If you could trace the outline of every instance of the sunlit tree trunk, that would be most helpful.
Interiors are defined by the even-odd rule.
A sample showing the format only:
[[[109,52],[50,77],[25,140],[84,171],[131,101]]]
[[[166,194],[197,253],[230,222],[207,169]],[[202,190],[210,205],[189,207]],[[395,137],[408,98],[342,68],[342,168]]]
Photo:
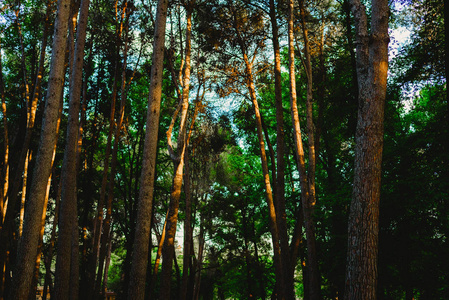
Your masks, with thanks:
[[[64,65],[68,23],[67,22],[70,10],[70,0],[59,0],[54,33],[50,71],[47,93],[47,99],[44,112],[44,116],[40,140],[33,175],[33,179],[30,191],[30,197],[25,214],[24,227],[21,242],[18,248],[17,260],[16,269],[14,273],[9,299],[24,299],[28,296],[32,279],[36,258],[39,235],[41,227],[43,207],[45,199],[46,189],[46,184],[51,172],[53,152],[57,137],[57,128],[60,99],[62,93],[64,78]]]
[[[272,37],[275,62],[274,70],[275,88],[276,122],[277,129],[276,134],[277,145],[276,149],[277,153],[277,165],[276,188],[276,216],[278,224],[281,250],[281,257],[283,266],[283,270],[287,270],[291,269],[289,245],[289,240],[287,232],[287,227],[285,201],[285,156],[284,125],[282,92],[281,79],[281,60],[276,8],[274,0],[270,0],[270,16],[272,28]],[[286,299],[294,299],[293,273],[288,272],[284,272],[284,285],[282,288],[284,291]]]
[[[18,194],[22,181],[21,179],[31,139],[35,121],[36,110],[39,97],[45,57],[45,51],[47,43],[49,23],[50,16],[53,6],[51,1],[48,1],[46,10],[45,21],[42,38],[42,42],[39,63],[37,75],[31,102],[29,100],[30,96],[27,91],[27,123],[25,135],[19,157],[10,175],[9,143],[7,122],[6,107],[4,96],[4,90],[0,91],[2,94],[2,111],[4,116],[3,120],[6,139],[5,140],[5,166],[3,176],[4,180],[1,206],[1,240],[8,241],[7,236],[11,234],[11,226],[15,213],[16,203],[18,199]],[[2,266],[0,272],[0,290],[3,291],[5,279],[5,272],[11,249],[8,250],[9,242],[5,242],[0,245],[0,266]],[[25,73],[24,58],[22,60],[22,67]],[[2,81],[0,88],[5,87]],[[11,208],[8,214],[7,210],[8,206]],[[23,53],[23,41],[21,47]],[[18,31],[21,33],[21,29]]]
[[[19,239],[22,235],[23,227],[23,223],[25,207],[26,193],[27,189],[28,169],[29,162],[31,161],[32,153],[28,152],[30,151],[28,149],[27,158],[25,162],[23,173],[23,180],[22,178],[23,183],[21,199],[20,205],[19,218]],[[44,211],[45,209],[45,204],[44,206]]]
[[[4,86],[3,73],[2,63],[1,44],[1,39],[0,41],[0,96],[2,108],[3,135],[4,143],[4,148],[3,167],[2,172],[0,175],[1,182],[0,207],[0,223],[3,228],[3,224],[5,213],[5,209],[7,205],[6,201],[7,197],[9,178],[9,135],[8,130],[7,111]]]
[[[161,299],[169,299],[170,295],[171,273],[173,260],[176,259],[175,255],[174,243],[178,218],[179,203],[181,195],[184,172],[185,154],[187,150],[187,120],[189,104],[189,98],[191,50],[191,30],[192,6],[193,2],[186,7],[186,36],[185,63],[183,75],[182,94],[182,101],[180,115],[180,122],[177,143],[177,147],[176,154],[173,153],[171,142],[171,131],[174,124],[174,118],[167,134],[169,148],[174,164],[175,171],[172,186],[166,230],[166,235],[162,251],[163,259],[161,275],[162,280],[161,287]]]
[[[183,300],[188,298],[192,291],[189,288],[189,279],[194,271],[191,269],[192,263],[191,255],[193,254],[193,239],[192,212],[192,203],[190,173],[190,151],[187,149],[185,153],[184,187],[185,197],[185,210],[184,235],[183,266],[182,283],[180,293],[180,299]],[[190,140],[194,127],[204,93],[200,97],[200,88],[198,87],[194,113],[191,120],[189,132],[187,138],[186,145],[190,145]]]
[[[84,48],[86,35],[89,0],[82,0],[80,10],[80,14],[77,29],[75,50],[72,65],[69,91],[69,117],[67,127],[67,140],[64,153],[64,158],[61,177],[62,177],[62,191],[61,198],[59,222],[58,244],[55,279],[55,296],[59,299],[68,299],[77,295],[78,280],[70,279],[73,268],[77,268],[78,261],[72,261],[72,251],[78,251],[78,238],[74,239],[74,229],[78,236],[77,223],[77,168],[78,146],[80,103],[82,87],[82,75],[84,56]]]
[[[359,92],[359,103],[358,118],[355,142],[355,161],[353,191],[349,217],[345,299],[377,299],[377,279],[379,212],[379,206],[381,179],[381,171],[383,140],[383,125],[387,78],[388,62],[388,46],[389,40],[388,31],[389,9],[387,0],[372,0],[371,5],[371,16],[370,33],[368,29],[368,20],[365,6],[358,0],[351,0],[351,9],[355,18],[356,35],[357,73]]]
[[[256,124],[259,141],[260,154],[263,171],[264,180],[266,197],[269,213],[270,229],[272,237],[276,274],[277,287],[284,287],[284,276],[283,267],[281,259],[281,251],[279,243],[279,234],[272,190],[269,176],[267,158],[266,156],[261,117],[257,100],[252,71],[252,67],[247,57],[246,53],[243,54],[246,68],[247,83],[256,118]],[[282,299],[285,297],[283,289],[277,289],[278,293],[277,298]]]
[[[307,243],[307,264],[309,291],[309,295],[310,299],[320,299],[320,279],[318,267],[318,263],[316,246],[315,227],[314,214],[316,202],[315,179],[316,159],[313,114],[312,90],[313,86],[312,78],[313,78],[311,62],[310,46],[308,33],[308,29],[305,22],[306,12],[303,0],[300,0],[299,4],[301,19],[301,24],[304,41],[304,46],[305,66],[307,78],[306,114],[308,145],[308,167],[307,171],[308,199],[303,204],[304,215]]]
[[[2,67],[1,44],[1,39],[0,41],[0,95],[2,108],[3,126],[4,150],[3,167],[2,171],[0,175],[0,179],[2,180],[0,188],[0,226],[1,224],[0,234],[3,230],[4,220],[7,204],[5,201],[7,198],[9,179],[9,135],[8,130],[7,111],[4,87],[3,74]],[[4,292],[6,279],[6,245],[0,246],[0,299],[3,299]]]
[[[151,227],[152,208],[154,188],[156,158],[160,109],[162,86],[162,79],[165,37],[166,21],[167,14],[168,0],[159,0],[158,2],[154,36],[151,76],[147,115],[145,139],[142,163],[142,171],[140,181],[140,187],[134,244],[130,279],[130,283],[128,289],[128,300],[140,300],[144,299],[148,252]]]

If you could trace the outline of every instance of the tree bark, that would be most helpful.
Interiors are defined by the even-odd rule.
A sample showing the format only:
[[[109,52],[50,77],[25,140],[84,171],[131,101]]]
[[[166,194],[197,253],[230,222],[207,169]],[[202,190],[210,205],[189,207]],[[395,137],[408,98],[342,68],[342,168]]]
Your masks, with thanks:
[[[368,32],[368,24],[365,6],[358,0],[351,0],[351,8],[355,18],[356,33],[357,73],[359,88],[359,103],[358,118],[356,134],[355,165],[352,200],[350,209],[348,229],[348,244],[345,299],[377,299],[377,279],[379,209],[383,139],[383,125],[387,78],[388,62],[388,45],[389,41],[388,30],[389,9],[387,0],[372,0],[371,33]]]
[[[276,119],[277,161],[276,190],[275,188],[276,198],[276,216],[278,223],[278,227],[280,240],[281,254],[281,258],[283,266],[283,270],[287,270],[291,269],[291,264],[289,246],[289,240],[287,232],[287,226],[285,202],[285,156],[284,125],[283,107],[281,77],[281,66],[280,49],[278,33],[277,15],[274,0],[270,0],[270,16],[272,28],[272,35],[275,63],[274,68],[275,90]],[[284,291],[286,299],[295,299],[293,280],[293,272],[284,272],[284,285],[282,288]]]
[[[148,249],[151,227],[152,206],[154,189],[155,171],[155,166],[156,158],[160,109],[164,50],[165,35],[166,23],[168,0],[158,0],[156,23],[155,29],[152,61],[151,76],[145,138],[142,164],[142,168],[136,226],[130,281],[128,289],[128,299],[137,300],[143,300],[145,291],[146,273],[148,253]]]
[[[80,10],[79,22],[77,28],[76,41],[69,91],[69,117],[67,127],[67,140],[65,148],[62,172],[62,191],[60,209],[59,224],[58,244],[55,279],[55,297],[59,299],[69,299],[77,289],[78,281],[74,282],[70,280],[71,269],[74,264],[78,264],[78,261],[72,261],[72,250],[74,246],[78,251],[78,237],[74,242],[74,229],[78,234],[77,217],[77,168],[79,128],[80,102],[82,87],[82,75],[84,56],[84,50],[88,17],[89,4],[90,0],[82,0]]]
[[[308,29],[305,22],[306,13],[303,0],[300,0],[299,4],[301,19],[301,25],[303,33],[304,43],[305,66],[307,78],[306,114],[308,145],[308,168],[307,172],[308,194],[308,199],[303,203],[304,217],[307,241],[307,264],[309,291],[309,295],[310,299],[320,299],[320,280],[316,247],[314,212],[316,203],[315,178],[316,161],[314,132],[315,130],[313,120],[313,108],[312,95],[313,83],[310,48],[308,33]]]
[[[9,299],[26,299],[29,293],[37,252],[38,239],[41,226],[43,208],[46,190],[46,183],[50,175],[52,166],[53,149],[57,139],[57,128],[60,100],[62,93],[64,77],[64,65],[68,23],[67,22],[70,10],[70,0],[59,0],[55,25],[50,72],[48,86],[46,103],[40,141],[36,158],[36,162],[33,174],[33,180],[30,191],[31,196],[25,214],[24,228],[21,242],[18,249],[17,260],[16,269],[14,273],[11,289],[9,295]]]

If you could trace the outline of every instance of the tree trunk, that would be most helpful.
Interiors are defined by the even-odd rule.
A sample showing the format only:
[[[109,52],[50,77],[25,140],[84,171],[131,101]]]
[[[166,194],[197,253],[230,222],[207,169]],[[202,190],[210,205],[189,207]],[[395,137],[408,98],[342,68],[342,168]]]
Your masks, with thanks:
[[[4,220],[7,204],[5,201],[7,198],[9,179],[9,138],[7,116],[7,110],[5,96],[3,76],[2,66],[1,45],[1,40],[0,42],[0,94],[2,109],[3,121],[3,125],[4,147],[3,168],[0,175],[0,179],[2,180],[0,188],[0,227],[1,225],[0,234],[3,230]],[[5,293],[6,273],[6,245],[2,245],[4,246],[0,246],[0,294],[2,298]]]
[[[305,66],[307,77],[306,117],[308,142],[308,168],[307,172],[308,194],[308,198],[303,205],[305,226],[307,241],[307,266],[309,285],[310,299],[320,299],[320,280],[317,255],[316,250],[315,224],[314,217],[314,213],[316,201],[315,182],[315,171],[316,165],[314,129],[313,118],[312,87],[313,89],[311,58],[308,31],[305,21],[305,12],[304,1],[299,1],[301,20],[304,42]]]
[[[272,28],[272,37],[274,52],[275,64],[274,68],[275,88],[276,122],[277,132],[276,130],[277,148],[277,158],[276,195],[276,216],[278,223],[283,270],[287,270],[291,269],[291,264],[289,246],[289,240],[287,232],[287,227],[285,201],[285,156],[284,127],[283,107],[281,79],[281,66],[280,49],[278,33],[277,16],[274,0],[270,0],[270,16]],[[286,299],[295,299],[293,281],[293,273],[289,272],[284,272],[284,285],[282,288],[284,291]]]
[[[279,242],[279,233],[277,224],[277,220],[270,180],[268,172],[268,167],[262,130],[262,125],[258,102],[257,101],[251,66],[245,52],[244,54],[244,58],[246,66],[246,70],[247,82],[251,99],[252,100],[256,118],[257,133],[258,133],[261,162],[262,164],[265,187],[266,198],[269,211],[270,229],[272,236],[276,275],[276,284],[279,288],[277,298],[282,299],[285,297],[283,288],[284,284],[284,275]]]
[[[19,240],[22,235],[23,227],[23,223],[25,207],[26,193],[27,189],[28,169],[29,162],[31,161],[32,153],[29,152],[29,149],[27,153],[27,158],[24,165],[22,185],[23,185],[20,205],[19,222]],[[44,206],[44,211],[45,209],[45,204]]]
[[[379,209],[382,153],[383,143],[383,125],[388,63],[388,45],[389,41],[388,30],[389,9],[387,0],[372,0],[371,33],[368,33],[368,26],[365,6],[358,0],[351,0],[351,8],[355,18],[356,33],[357,73],[359,88],[359,108],[356,135],[355,164],[353,190],[348,227],[348,249],[346,275],[345,299],[377,299],[377,279]]]
[[[112,203],[114,196],[114,191],[117,161],[119,142],[123,123],[126,100],[126,74],[128,50],[128,32],[129,28],[128,21],[129,16],[127,10],[127,2],[125,2],[125,6],[122,13],[122,19],[127,18],[124,25],[125,29],[125,41],[123,53],[122,75],[121,88],[121,93],[120,110],[118,115],[118,119],[116,123],[116,128],[114,136],[114,144],[112,149],[111,168],[109,176],[108,195],[106,206],[106,216],[103,225],[103,231],[101,239],[99,262],[95,290],[95,295],[99,295],[101,291],[104,264],[107,253],[108,245],[110,242],[109,238],[112,219]]]
[[[82,75],[84,56],[84,50],[88,16],[89,0],[82,0],[80,10],[79,22],[77,28],[76,40],[69,91],[69,117],[67,127],[67,140],[64,153],[64,157],[61,177],[62,179],[62,190],[59,221],[58,245],[55,278],[55,297],[59,299],[69,299],[77,289],[78,281],[74,282],[70,280],[72,266],[78,265],[78,261],[71,261],[72,251],[78,251],[77,200],[77,168],[80,102],[82,87]],[[72,237],[76,229],[76,238]]]
[[[4,209],[6,208],[7,204],[5,201],[7,197],[9,178],[9,135],[8,130],[7,111],[5,95],[3,75],[2,61],[1,48],[1,40],[0,42],[0,96],[2,108],[2,117],[3,126],[4,146],[4,150],[3,167],[2,172],[0,175],[1,182],[0,207],[0,224],[3,228],[3,223],[5,215]]]
[[[185,63],[183,77],[182,101],[181,108],[180,122],[177,143],[177,154],[173,155],[171,140],[171,132],[175,118],[173,119],[167,134],[169,150],[173,159],[175,171],[172,186],[166,230],[166,235],[162,251],[163,259],[161,275],[162,280],[161,287],[161,299],[170,299],[170,293],[172,262],[176,259],[174,246],[178,216],[179,203],[181,195],[182,185],[183,181],[185,154],[187,150],[187,119],[189,104],[189,97],[191,49],[191,28],[192,8],[191,4],[186,8],[187,12],[186,19],[187,23],[186,28],[186,36]]]
[[[50,175],[52,166],[53,149],[57,139],[57,128],[60,100],[62,93],[64,77],[64,65],[68,23],[67,22],[70,10],[69,0],[59,0],[58,5],[52,51],[52,55],[46,103],[40,141],[37,154],[33,175],[33,180],[30,191],[31,196],[25,214],[25,218],[22,239],[18,249],[17,260],[19,262],[14,273],[9,299],[26,299],[29,293],[37,252],[38,239],[41,227],[43,207],[45,199],[46,187],[46,183]]]
[[[147,115],[145,139],[142,164],[142,174],[141,172],[139,199],[137,213],[136,227],[131,270],[130,283],[128,289],[128,299],[137,300],[143,300],[145,291],[146,273],[148,253],[148,248],[151,228],[152,206],[154,189],[155,171],[155,165],[156,159],[159,121],[162,84],[162,79],[165,35],[166,23],[168,0],[159,0],[158,3],[154,37],[150,87]]]

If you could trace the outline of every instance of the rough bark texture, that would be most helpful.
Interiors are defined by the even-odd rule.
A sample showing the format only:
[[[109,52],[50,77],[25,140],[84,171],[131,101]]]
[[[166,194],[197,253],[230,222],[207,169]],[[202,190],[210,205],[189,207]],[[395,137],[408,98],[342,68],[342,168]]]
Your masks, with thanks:
[[[82,0],[78,25],[70,85],[69,100],[69,117],[67,127],[67,140],[65,148],[62,172],[62,191],[60,209],[58,242],[56,266],[55,281],[55,296],[59,299],[69,299],[69,296],[74,294],[73,291],[78,289],[73,285],[78,285],[78,280],[71,282],[70,278],[71,266],[79,263],[71,261],[73,248],[72,241],[75,228],[77,234],[77,220],[72,216],[77,215],[77,169],[78,145],[80,102],[82,87],[82,75],[84,56],[84,50],[86,34],[89,0]],[[76,244],[76,251],[78,247]]]
[[[47,184],[46,184],[51,172],[53,152],[57,137],[57,128],[60,99],[62,93],[64,77],[64,65],[68,23],[67,22],[70,10],[70,0],[59,0],[54,33],[51,64],[48,84],[47,97],[44,114],[41,136],[35,163],[33,180],[30,191],[30,198],[25,213],[24,228],[21,242],[18,249],[17,260],[19,262],[16,266],[9,295],[9,299],[25,299],[28,295],[36,259],[37,251],[37,246],[41,227],[43,207],[45,198]]]
[[[368,33],[368,26],[365,6],[358,0],[351,0],[351,8],[355,17],[356,33],[357,72],[359,88],[359,106],[356,139],[355,170],[353,188],[353,192],[348,225],[348,246],[345,299],[376,299],[379,216],[379,207],[383,138],[384,104],[385,102],[388,62],[388,21],[389,15],[388,0],[372,0],[371,33]]]
[[[275,91],[276,119],[276,141],[277,145],[276,149],[277,153],[277,162],[276,187],[275,191],[276,195],[276,217],[277,217],[281,251],[281,258],[283,266],[283,270],[287,270],[291,269],[289,245],[287,230],[286,212],[285,203],[285,158],[284,125],[282,96],[281,75],[281,65],[280,50],[276,9],[274,0],[270,0],[270,16],[272,31],[272,37],[275,63],[274,67]],[[294,293],[293,276],[293,272],[285,272],[283,289],[286,299],[294,299],[295,297]]]
[[[165,33],[167,12],[168,0],[159,0],[158,2],[156,23],[154,37],[153,56],[152,60],[153,64],[151,71],[151,78],[147,116],[145,140],[143,155],[138,208],[135,238],[133,248],[133,254],[130,281],[128,289],[128,299],[136,300],[140,300],[144,299],[146,275],[148,252],[151,226],[152,206],[154,188],[155,170],[160,108],[164,51]]]

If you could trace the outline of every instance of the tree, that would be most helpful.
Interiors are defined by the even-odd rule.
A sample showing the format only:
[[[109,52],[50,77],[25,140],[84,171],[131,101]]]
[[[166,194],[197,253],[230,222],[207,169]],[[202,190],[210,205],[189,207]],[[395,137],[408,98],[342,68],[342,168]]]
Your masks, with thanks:
[[[152,203],[153,199],[155,172],[155,167],[157,148],[159,117],[161,96],[162,74],[164,51],[166,21],[168,0],[160,0],[158,3],[154,35],[153,58],[153,65],[151,69],[151,77],[145,139],[142,163],[142,171],[136,225],[135,238],[133,248],[132,264],[130,282],[128,289],[128,299],[144,299],[146,275],[149,242],[151,229]]]
[[[348,253],[346,273],[346,282],[345,299],[377,299],[377,281],[379,210],[381,171],[383,140],[383,122],[387,80],[388,58],[388,45],[389,41],[388,30],[389,13],[388,2],[383,0],[372,1],[371,22],[371,28],[369,33],[366,8],[359,0],[351,0],[351,9],[355,18],[357,52],[357,76],[359,88],[359,107],[356,134],[356,147],[353,192],[348,225]]]
[[[70,1],[66,0],[59,0],[58,4],[53,43],[52,50],[53,48],[44,118],[39,146],[30,194],[32,195],[25,212],[24,226],[21,243],[18,248],[17,261],[13,278],[9,299],[27,299],[31,283],[37,252],[37,245],[41,227],[43,208],[46,191],[47,183],[51,171],[54,146],[56,142],[57,134],[58,117],[64,79],[65,61],[65,54],[68,24],[67,21],[70,11]]]
[[[90,0],[82,0],[80,8],[80,13],[79,22],[77,28],[76,43],[73,62],[69,93],[69,120],[67,126],[67,140],[64,155],[64,160],[62,172],[62,192],[59,219],[59,231],[55,280],[55,297],[63,299],[76,298],[78,293],[78,278],[70,280],[71,270],[78,265],[78,261],[72,261],[71,249],[75,248],[74,251],[78,251],[78,222],[77,217],[74,217],[74,212],[77,216],[77,163],[79,156],[78,144],[80,127],[80,106],[82,86],[82,74],[84,58],[84,52],[89,6]]]

